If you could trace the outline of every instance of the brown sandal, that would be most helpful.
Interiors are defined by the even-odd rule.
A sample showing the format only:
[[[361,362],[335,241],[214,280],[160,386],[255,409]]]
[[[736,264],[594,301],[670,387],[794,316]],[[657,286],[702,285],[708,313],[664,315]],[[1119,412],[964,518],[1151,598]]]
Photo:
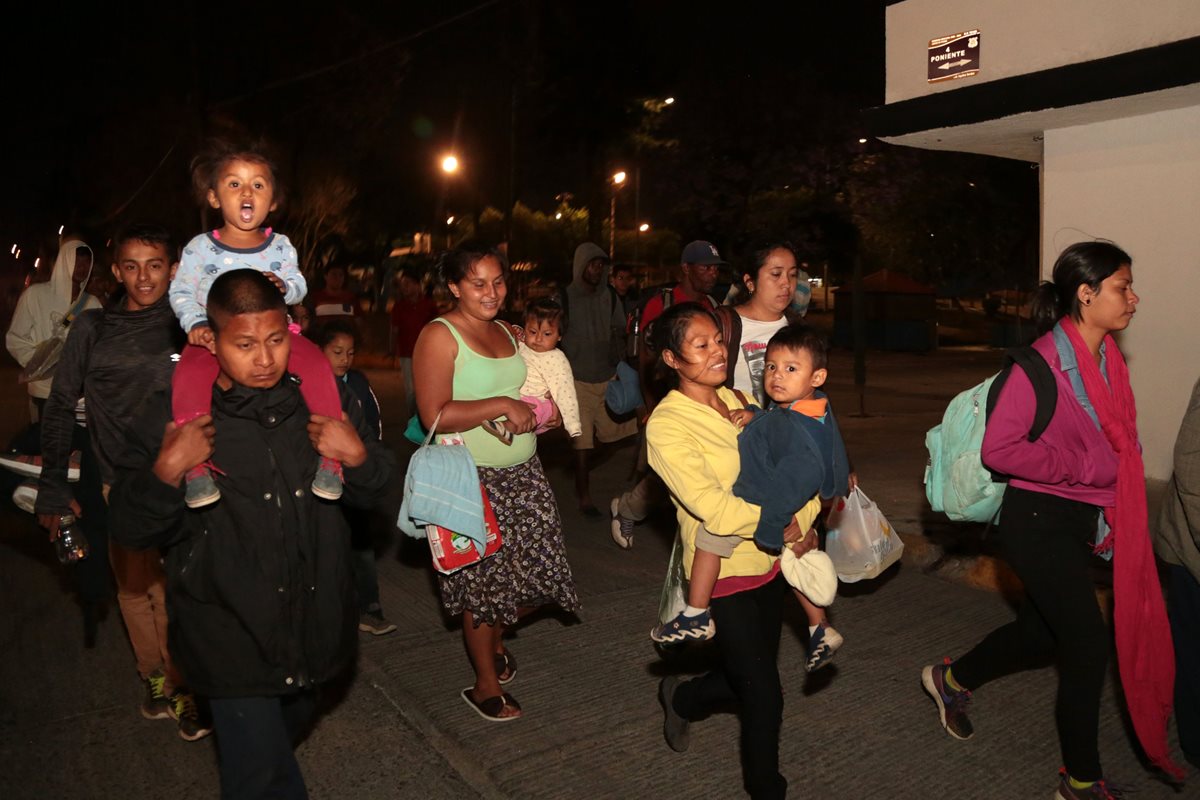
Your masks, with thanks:
[[[468,705],[485,720],[491,722],[509,722],[520,718],[521,714],[502,716],[506,707],[520,712],[521,708],[512,696],[506,693],[477,702],[472,698],[471,694],[473,687],[468,687],[461,691],[461,696]]]

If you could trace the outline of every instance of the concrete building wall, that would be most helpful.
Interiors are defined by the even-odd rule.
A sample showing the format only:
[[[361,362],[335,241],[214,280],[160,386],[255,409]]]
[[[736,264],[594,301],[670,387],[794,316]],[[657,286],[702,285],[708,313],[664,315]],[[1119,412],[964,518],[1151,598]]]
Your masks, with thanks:
[[[1060,250],[1074,242],[1097,237],[1113,240],[1133,257],[1134,288],[1141,298],[1138,314],[1120,342],[1128,359],[1139,410],[1139,429],[1143,443],[1147,478],[1161,480],[1170,477],[1173,443],[1193,386],[1200,373],[1200,135],[1200,108],[1195,107],[1045,132],[1042,184],[1043,199],[1042,262],[1046,278]]]
[[[1133,51],[1200,35],[1200,1],[1194,0],[957,0],[910,0],[887,7],[886,77],[886,104],[989,81]],[[980,73],[974,77],[928,84],[927,46],[930,39],[975,29],[981,30]]]

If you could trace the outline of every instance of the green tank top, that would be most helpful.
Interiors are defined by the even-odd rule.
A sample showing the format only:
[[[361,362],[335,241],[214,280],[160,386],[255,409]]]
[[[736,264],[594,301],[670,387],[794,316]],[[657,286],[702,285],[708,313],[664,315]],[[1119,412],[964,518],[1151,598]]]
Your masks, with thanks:
[[[520,399],[519,391],[526,379],[526,365],[516,351],[516,344],[508,330],[504,328],[514,346],[514,353],[511,357],[493,358],[483,356],[470,349],[452,323],[440,317],[435,320],[445,325],[457,342],[458,350],[455,359],[451,398],[462,401],[480,400],[500,396]],[[536,435],[532,433],[515,435],[511,445],[506,445],[480,426],[461,432],[464,442],[478,466],[493,467],[508,467],[523,463],[531,458],[536,450]]]

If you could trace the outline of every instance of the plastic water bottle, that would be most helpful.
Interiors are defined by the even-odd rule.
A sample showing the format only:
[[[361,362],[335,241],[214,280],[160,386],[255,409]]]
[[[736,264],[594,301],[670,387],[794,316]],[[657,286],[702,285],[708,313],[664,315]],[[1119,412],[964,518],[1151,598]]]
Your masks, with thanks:
[[[65,564],[74,563],[87,558],[90,552],[88,543],[81,526],[73,514],[64,514],[59,517],[59,535],[55,542],[57,557],[60,563]]]

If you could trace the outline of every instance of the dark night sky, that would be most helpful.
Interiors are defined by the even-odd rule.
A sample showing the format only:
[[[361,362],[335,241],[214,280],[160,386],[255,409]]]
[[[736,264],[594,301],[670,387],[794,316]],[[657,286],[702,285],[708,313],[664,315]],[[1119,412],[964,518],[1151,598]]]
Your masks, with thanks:
[[[883,101],[883,1],[706,4],[654,0],[556,4],[546,0],[508,0],[489,4],[452,23],[446,21],[480,2],[329,4],[298,12],[305,4],[257,3],[235,18],[207,3],[131,3],[96,5],[69,17],[47,6],[25,25],[11,27],[4,53],[7,185],[0,209],[0,240],[29,241],[68,221],[104,232],[135,217],[156,217],[190,236],[201,223],[188,193],[187,165],[203,133],[229,120],[268,137],[306,169],[328,160],[348,167],[359,186],[359,203],[392,234],[427,222],[437,197],[436,155],[454,144],[467,164],[457,201],[504,204],[509,175],[510,74],[518,85],[516,167],[517,199],[545,211],[562,190],[585,196],[588,178],[580,142],[588,128],[619,129],[636,98],[675,95],[693,123],[739,128],[773,124],[776,109],[817,90],[851,110]],[[741,85],[757,100],[728,107],[724,100]],[[607,141],[602,152],[609,162],[622,158]]]

